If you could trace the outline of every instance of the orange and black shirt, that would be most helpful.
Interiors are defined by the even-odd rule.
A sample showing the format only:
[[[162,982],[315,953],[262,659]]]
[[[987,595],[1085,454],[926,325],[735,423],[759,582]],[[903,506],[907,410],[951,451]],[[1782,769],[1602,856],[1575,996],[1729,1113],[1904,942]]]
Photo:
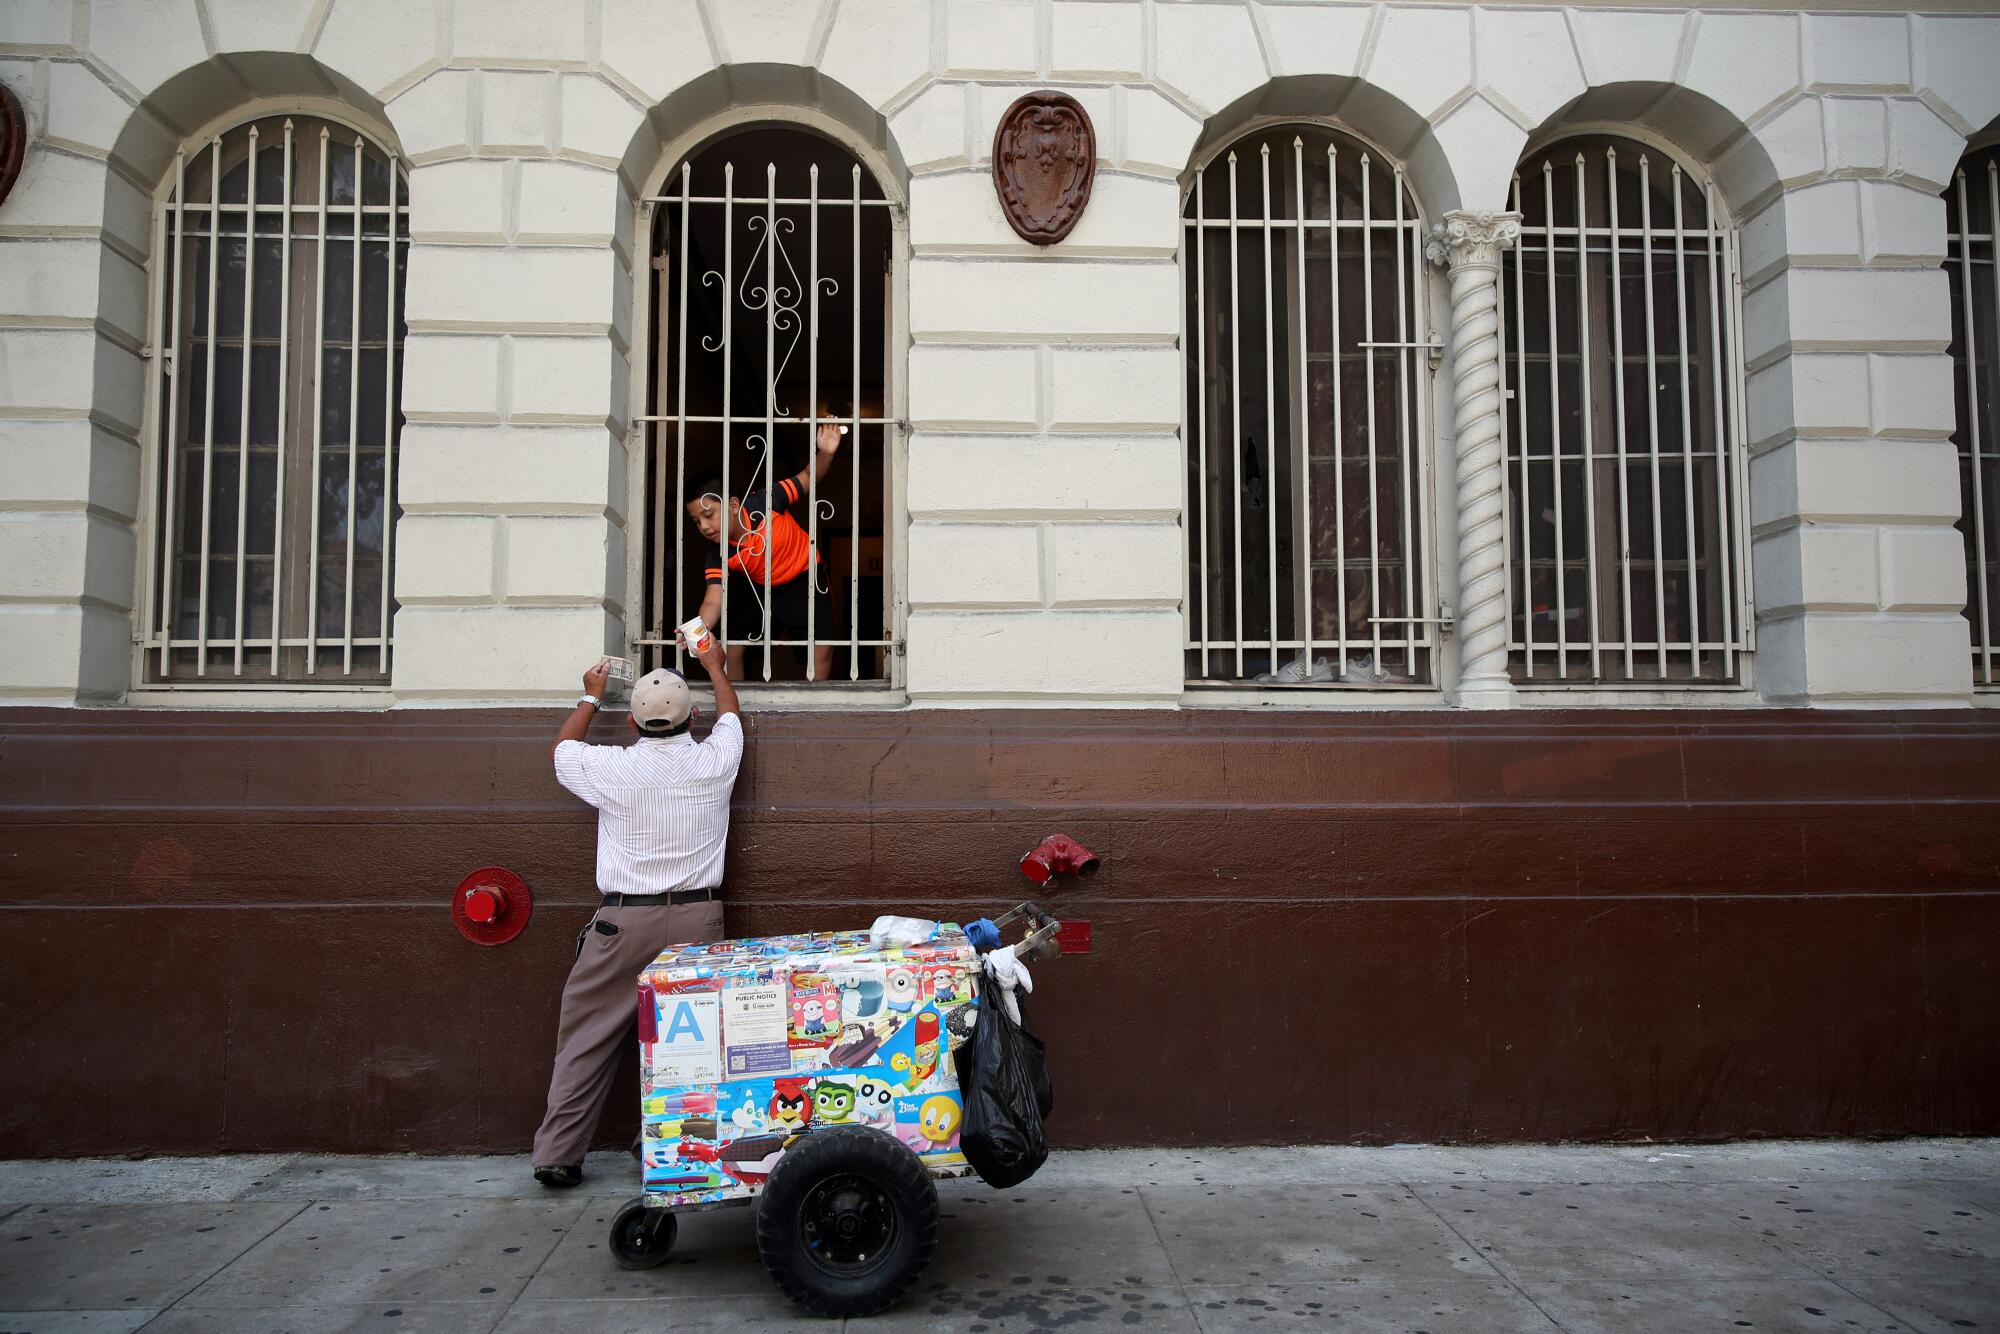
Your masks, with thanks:
[[[743,498],[746,522],[751,530],[733,541],[726,568],[760,584],[765,583],[768,563],[768,582],[773,585],[786,584],[808,570],[817,559],[804,528],[786,511],[803,497],[795,481],[787,478]],[[708,584],[720,584],[725,576],[723,567],[708,567],[705,572]]]

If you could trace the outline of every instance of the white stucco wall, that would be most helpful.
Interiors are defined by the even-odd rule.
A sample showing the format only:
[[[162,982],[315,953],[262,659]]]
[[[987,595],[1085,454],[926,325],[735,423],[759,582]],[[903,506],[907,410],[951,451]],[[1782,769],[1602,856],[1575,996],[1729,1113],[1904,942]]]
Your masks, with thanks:
[[[625,640],[629,399],[635,194],[708,113],[774,85],[766,65],[818,72],[818,111],[870,139],[906,202],[906,695],[915,702],[1172,702],[1181,697],[1178,186],[1193,154],[1260,110],[1320,112],[1408,164],[1427,211],[1503,208],[1512,167],[1531,140],[1580,121],[1637,125],[1712,172],[1743,229],[1757,640],[1752,701],[1959,703],[1971,698],[1952,412],[1941,190],[1965,147],[2000,115],[2000,14],[1717,9],[1061,0],[15,0],[0,8],[0,77],[28,107],[34,141],[0,224],[0,701],[121,699],[130,685],[152,194],[175,144],[233,111],[331,105],[388,136],[412,165],[395,700],[484,702],[565,696],[584,660]],[[1095,200],[1069,241],[1045,251],[1021,243],[1002,221],[989,178],[993,124],[1009,101],[1036,86],[1071,91],[1094,116],[1100,153]],[[1449,411],[1440,411],[1437,456],[1450,459]],[[1436,534],[1451,593],[1448,513]]]

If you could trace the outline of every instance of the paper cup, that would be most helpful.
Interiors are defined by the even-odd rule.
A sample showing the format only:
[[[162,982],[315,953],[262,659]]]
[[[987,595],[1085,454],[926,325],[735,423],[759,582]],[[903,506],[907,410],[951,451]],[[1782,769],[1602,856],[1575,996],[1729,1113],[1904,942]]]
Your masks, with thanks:
[[[679,632],[688,651],[697,657],[708,649],[713,643],[713,636],[703,620],[698,616],[679,626]]]

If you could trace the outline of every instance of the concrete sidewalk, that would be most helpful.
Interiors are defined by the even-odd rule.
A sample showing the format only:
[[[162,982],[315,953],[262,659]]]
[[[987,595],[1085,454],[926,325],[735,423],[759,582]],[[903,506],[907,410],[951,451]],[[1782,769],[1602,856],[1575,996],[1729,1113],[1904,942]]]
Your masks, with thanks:
[[[1031,1184],[1008,1191],[944,1182],[944,1225],[936,1260],[909,1301],[873,1325],[977,1333],[1080,1328],[1217,1331],[1327,1324],[1350,1330],[1956,1330],[2000,1328],[2000,1141],[1905,1141],[1881,1144],[1780,1143],[1711,1147],[1450,1148],[1080,1152],[1058,1155]],[[521,1158],[346,1158],[281,1155],[144,1161],[0,1162],[0,1331],[296,1332],[379,1331],[497,1332],[818,1329],[780,1299],[754,1254],[747,1209],[684,1217],[674,1260],[648,1273],[616,1269],[603,1245],[611,1216],[637,1176],[629,1158],[593,1154],[585,1187],[565,1194],[537,1188]]]

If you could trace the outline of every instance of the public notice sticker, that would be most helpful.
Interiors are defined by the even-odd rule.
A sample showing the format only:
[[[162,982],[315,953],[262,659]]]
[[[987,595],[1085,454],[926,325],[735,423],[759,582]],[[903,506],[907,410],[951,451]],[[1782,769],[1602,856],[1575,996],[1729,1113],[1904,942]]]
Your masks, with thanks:
[[[734,1079],[751,1075],[791,1073],[792,1059],[788,1036],[789,1014],[785,984],[781,983],[728,986],[722,993],[723,1032],[726,1048],[727,1078]]]
[[[650,1048],[650,1080],[660,1086],[718,1082],[720,1078],[720,1033],[718,996],[713,992],[697,993],[671,993],[658,996],[657,1038]]]

